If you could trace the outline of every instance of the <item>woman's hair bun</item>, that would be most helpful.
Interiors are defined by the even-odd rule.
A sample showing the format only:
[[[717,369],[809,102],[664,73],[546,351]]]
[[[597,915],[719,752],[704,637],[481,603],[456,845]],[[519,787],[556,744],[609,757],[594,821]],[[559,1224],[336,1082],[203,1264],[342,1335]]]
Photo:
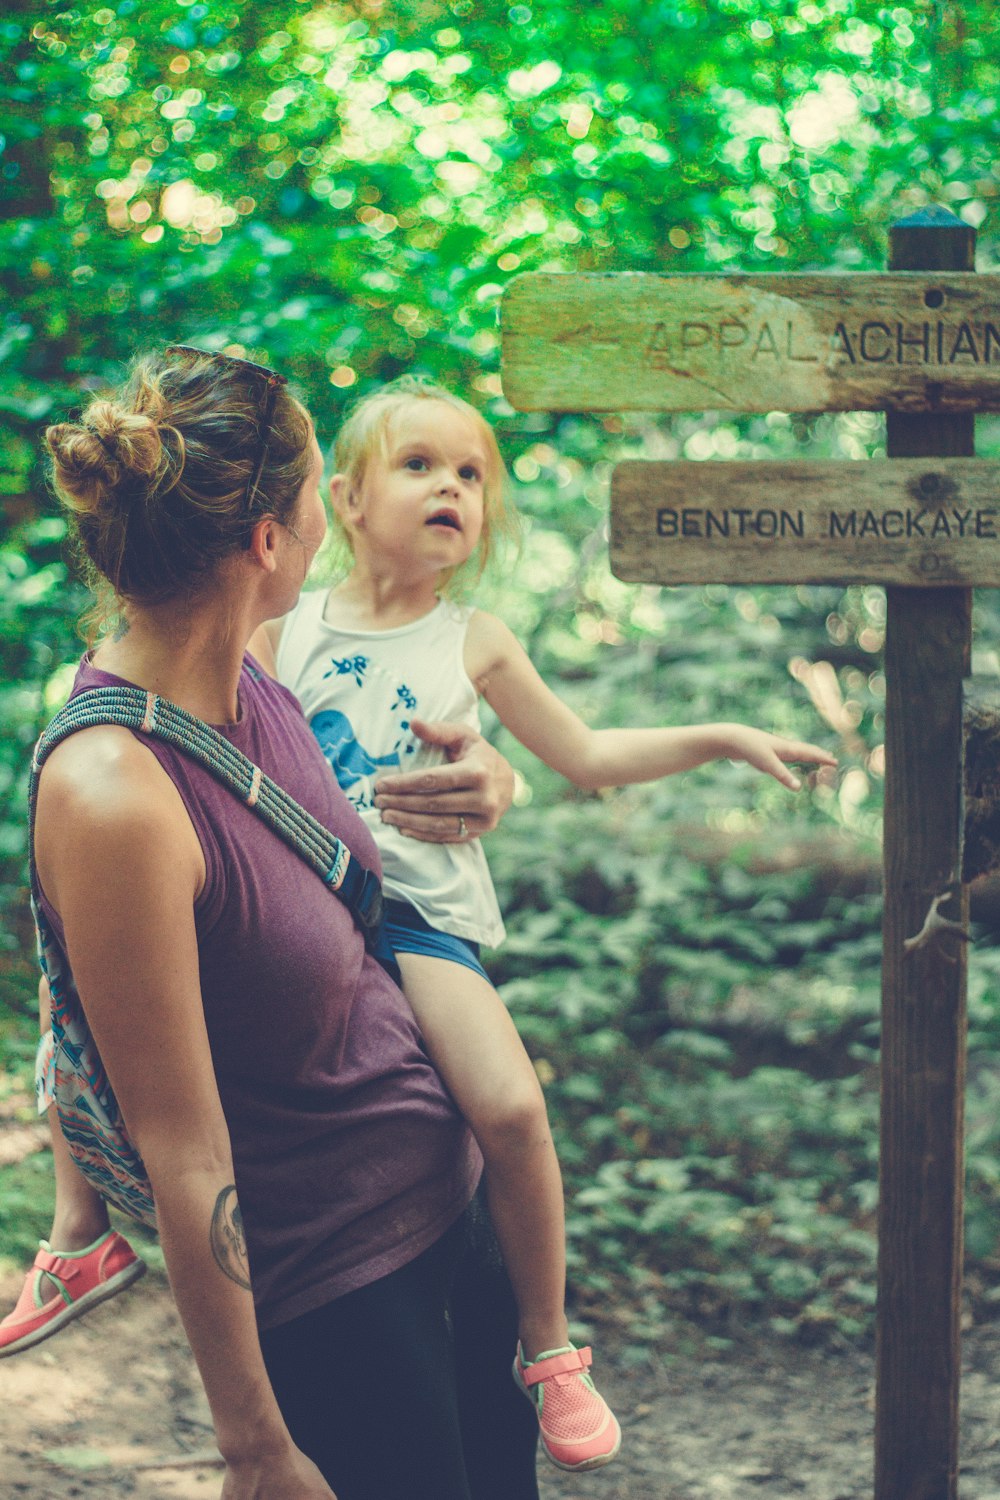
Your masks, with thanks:
[[[102,473],[114,484],[128,471],[138,475],[153,475],[163,461],[163,444],[156,423],[147,414],[121,410],[110,401],[92,401],[80,422],[61,422],[46,431],[45,442],[60,471],[58,483],[73,492],[73,477],[92,479]]]
[[[90,404],[79,423],[61,423],[48,428],[44,437],[55,464],[53,477],[60,492],[71,507],[79,512],[93,511],[107,504],[114,505],[122,496],[121,482],[129,476],[149,479],[161,469],[167,456],[158,425],[149,414],[128,412],[109,400],[97,399]]]
[[[150,414],[124,411],[109,400],[96,400],[88,409],[85,420],[87,428],[92,431],[106,452],[124,468],[138,475],[147,476],[154,474],[162,462],[162,440],[158,426]]]

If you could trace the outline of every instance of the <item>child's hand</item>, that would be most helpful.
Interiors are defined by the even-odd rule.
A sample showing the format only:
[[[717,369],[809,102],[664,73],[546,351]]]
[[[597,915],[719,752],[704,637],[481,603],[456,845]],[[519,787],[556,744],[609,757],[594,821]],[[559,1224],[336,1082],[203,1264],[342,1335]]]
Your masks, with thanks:
[[[838,763],[832,754],[810,743],[790,740],[749,726],[735,724],[726,727],[731,736],[731,747],[724,752],[731,759],[745,762],[764,773],[769,775],[791,790],[799,790],[802,783],[787,767],[787,763],[802,763],[833,767]]]

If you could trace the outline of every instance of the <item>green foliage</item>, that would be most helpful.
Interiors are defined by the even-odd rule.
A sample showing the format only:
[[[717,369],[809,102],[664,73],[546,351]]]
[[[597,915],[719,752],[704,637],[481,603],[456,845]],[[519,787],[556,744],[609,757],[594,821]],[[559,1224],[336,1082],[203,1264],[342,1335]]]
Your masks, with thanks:
[[[28,1156],[15,1166],[5,1167],[0,1174],[0,1263],[9,1262],[12,1266],[23,1267],[30,1265],[38,1248],[38,1241],[48,1231],[54,1200],[54,1180],[50,1153],[46,1152]]]
[[[856,1332],[868,1318],[873,1268],[871,1181],[877,1147],[877,1098],[872,1088],[873,1022],[877,1014],[878,904],[869,894],[835,899],[816,892],[811,872],[756,877],[737,864],[711,869],[692,863],[658,827],[656,838],[634,839],[608,803],[534,811],[520,837],[507,835],[493,861],[512,932],[493,970],[546,1086],[571,1204],[569,1227],[573,1279],[584,1291],[647,1298],[652,1328],[676,1312],[719,1322],[756,1311],[782,1327],[832,1324]],[[548,854],[540,872],[538,846]]]
[[[394,4],[157,0],[63,7],[45,0],[17,0],[0,28],[5,128],[0,264],[12,311],[5,321],[0,405],[11,433],[2,450],[8,494],[31,488],[38,428],[115,370],[136,346],[171,338],[204,338],[261,350],[299,378],[327,435],[352,389],[417,365],[488,399],[516,454],[547,419],[513,419],[498,400],[496,298],[506,278],[523,268],[702,268],[881,264],[887,220],[913,206],[940,199],[980,224],[994,190],[998,66],[986,3],[889,9],[867,0],[789,6],[736,0],[534,7],[462,0]]]
[[[640,1304],[650,1337],[675,1315],[692,1316],[725,1332],[749,1316],[765,1316],[778,1331],[854,1336],[869,1328],[873,1311],[878,1120],[877,1062],[880,903],[876,892],[852,879],[831,891],[828,867],[767,874],[753,868],[759,846],[713,866],[695,863],[660,824],[622,815],[620,804],[595,800],[535,810],[497,841],[491,855],[511,933],[492,970],[544,1081],[568,1189],[571,1277],[587,1302]],[[993,1251],[1000,1228],[1000,1094],[995,1083],[1000,1037],[996,952],[984,946],[972,959],[967,1234],[980,1293],[996,1280]],[[804,829],[792,823],[788,843]]]
[[[724,1319],[758,1311],[785,1327],[855,1329],[869,1316],[879,913],[874,895],[823,883],[827,855],[874,848],[880,813],[884,605],[879,589],[632,588],[609,577],[606,484],[617,456],[862,459],[883,452],[882,420],[872,414],[563,418],[513,413],[500,391],[497,304],[505,281],[526,269],[859,269],[883,266],[888,222],[928,202],[942,202],[979,226],[995,200],[1000,68],[988,0],[883,6],[872,0],[606,0],[591,6],[462,0],[78,0],[11,0],[0,23],[0,274],[5,292],[0,344],[0,1057],[23,1072],[31,1049],[35,989],[25,899],[24,779],[31,739],[64,692],[83,600],[42,470],[41,431],[119,375],[134,352],[176,338],[263,357],[295,378],[327,442],[352,397],[405,369],[431,374],[474,398],[496,424],[527,533],[514,578],[494,581],[492,602],[526,642],[545,677],[592,723],[654,724],[737,717],[836,747],[842,767],[796,801],[794,837],[815,842],[812,866],[762,876],[753,854],[794,805],[781,789],[728,764],[606,799],[581,799],[505,740],[531,809],[511,816],[490,845],[512,931],[495,971],[547,1083],[569,1184],[574,1280],[594,1295],[624,1277],[651,1330],[670,1308]],[[969,1246],[988,1279],[999,1220],[996,963],[984,951],[973,974]],[[39,1168],[26,1162],[8,1201],[19,1225]],[[1000,620],[993,593],[977,603],[978,639],[995,640]],[[1000,450],[999,424],[981,421],[980,452]]]

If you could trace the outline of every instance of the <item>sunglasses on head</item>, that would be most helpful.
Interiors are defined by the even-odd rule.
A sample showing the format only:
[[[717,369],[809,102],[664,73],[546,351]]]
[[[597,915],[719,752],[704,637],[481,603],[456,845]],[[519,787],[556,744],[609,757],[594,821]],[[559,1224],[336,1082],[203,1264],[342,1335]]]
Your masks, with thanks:
[[[279,390],[288,384],[287,377],[266,366],[220,352],[205,350],[189,345],[175,344],[168,347],[165,352],[168,357],[176,355],[192,359],[208,360],[245,374],[263,384],[264,392],[258,428],[259,446],[254,466],[244,498],[243,513],[248,516],[258,488],[267,456],[274,412]]]

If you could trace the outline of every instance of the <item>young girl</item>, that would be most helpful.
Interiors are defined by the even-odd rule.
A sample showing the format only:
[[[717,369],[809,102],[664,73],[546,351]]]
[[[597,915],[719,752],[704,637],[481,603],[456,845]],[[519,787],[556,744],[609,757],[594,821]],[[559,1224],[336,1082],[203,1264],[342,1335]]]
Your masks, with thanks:
[[[619,1451],[620,1427],[587,1375],[591,1351],[573,1349],[564,1312],[565,1266],[562,1184],[538,1079],[513,1024],[479,961],[479,945],[497,946],[504,930],[482,849],[456,813],[453,832],[439,845],[417,844],[380,813],[376,782],[393,768],[412,769],[432,755],[413,734],[413,719],[442,718],[478,727],[478,699],[482,696],[521,743],[579,787],[592,789],[653,779],[719,758],[742,759],[794,790],[800,785],[786,762],[835,763],[832,756],[815,747],[734,723],[670,729],[592,731],[546,686],[511,632],[496,616],[452,601],[466,574],[481,572],[498,529],[505,524],[503,463],[491,428],[473,407],[442,389],[403,378],[355,406],[335,445],[331,501],[353,556],[349,574],[329,591],[304,593],[291,613],[252,642],[264,658],[270,643],[277,676],[296,696],[343,789],[370,827],[379,845],[391,941],[429,1052],[483,1150],[490,1206],[521,1313],[514,1377],[536,1405],[545,1452],[561,1468],[577,1470],[602,1466]]]

